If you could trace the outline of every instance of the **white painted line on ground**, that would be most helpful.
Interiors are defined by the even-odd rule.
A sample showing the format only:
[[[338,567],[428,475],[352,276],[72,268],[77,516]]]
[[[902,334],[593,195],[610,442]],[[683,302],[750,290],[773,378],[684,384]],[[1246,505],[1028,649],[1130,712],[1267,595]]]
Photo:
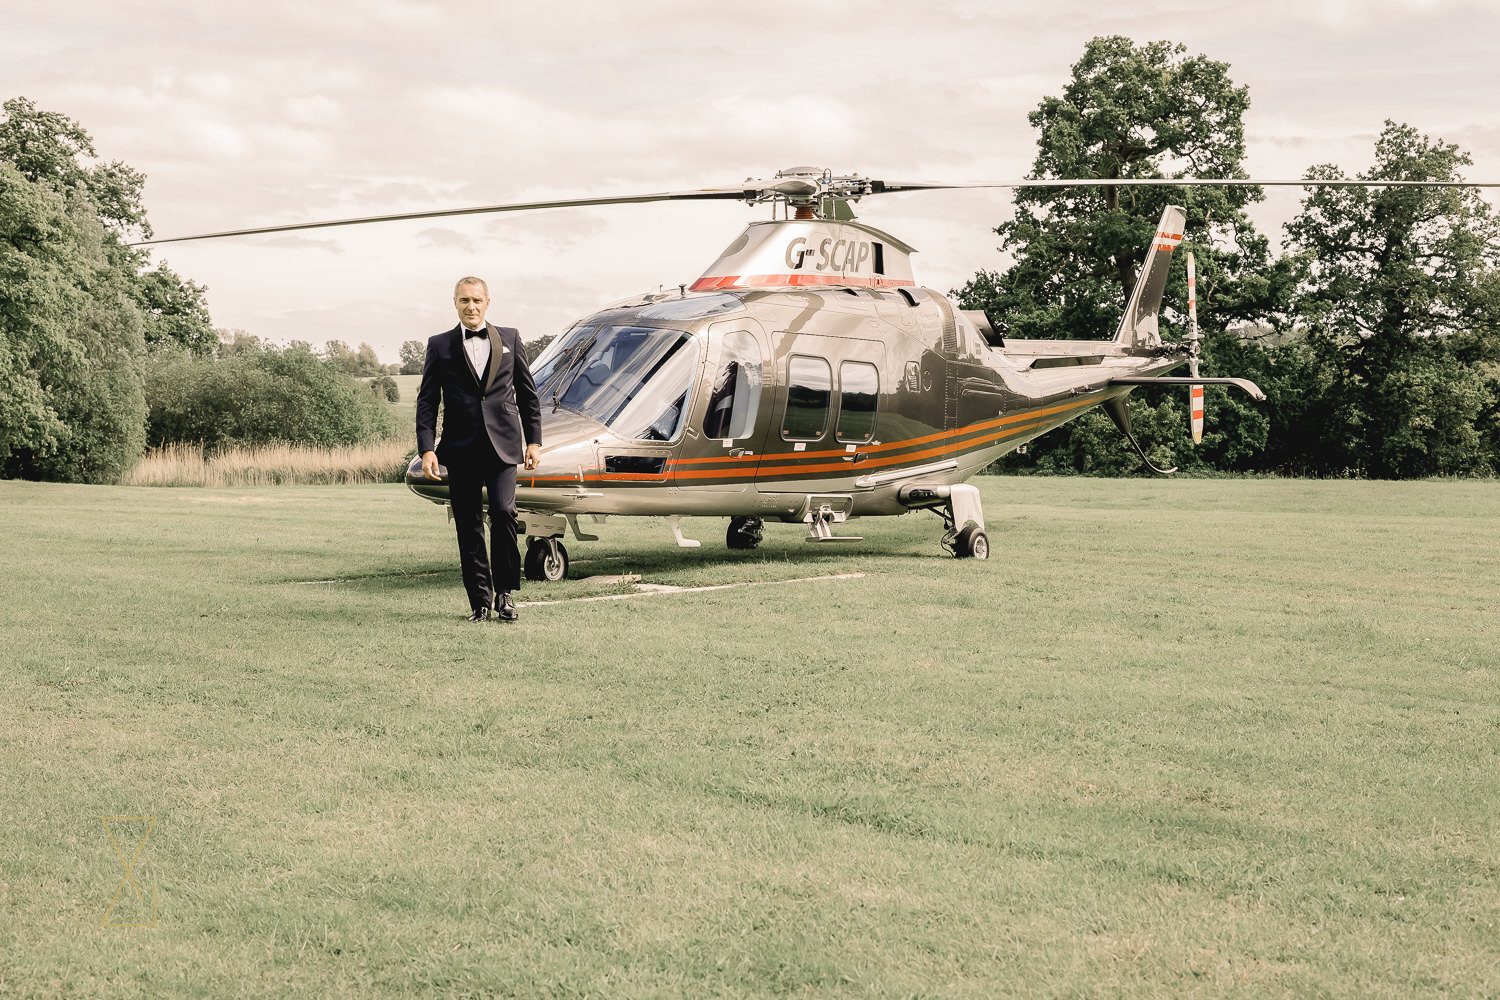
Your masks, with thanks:
[[[611,601],[635,598],[717,591],[740,588],[822,581],[864,578],[865,573],[847,573],[785,580],[755,581],[711,586],[653,589],[629,593],[583,597],[548,601],[518,602],[517,607],[536,607],[569,603]]]

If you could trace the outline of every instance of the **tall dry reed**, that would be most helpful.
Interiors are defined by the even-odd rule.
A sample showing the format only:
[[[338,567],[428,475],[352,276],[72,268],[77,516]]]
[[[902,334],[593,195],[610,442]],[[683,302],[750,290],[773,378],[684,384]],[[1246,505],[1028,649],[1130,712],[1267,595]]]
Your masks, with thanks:
[[[149,450],[138,464],[121,478],[124,486],[202,486],[212,487],[380,483],[402,481],[412,443],[405,436],[371,444],[329,448],[285,444],[253,447],[230,447],[207,453],[199,444],[173,443]]]

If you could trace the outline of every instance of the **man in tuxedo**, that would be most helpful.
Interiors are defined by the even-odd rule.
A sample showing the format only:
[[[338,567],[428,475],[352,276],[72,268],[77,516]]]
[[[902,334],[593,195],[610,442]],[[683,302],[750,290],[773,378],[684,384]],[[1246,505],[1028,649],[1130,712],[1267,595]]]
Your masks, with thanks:
[[[469,622],[482,622],[494,615],[504,622],[517,620],[512,592],[520,586],[521,561],[517,543],[515,493],[517,465],[523,461],[526,469],[534,469],[540,461],[541,415],[539,400],[517,329],[489,324],[484,317],[490,302],[486,282],[473,276],[461,278],[455,287],[454,302],[460,321],[456,328],[429,338],[416,407],[416,431],[423,472],[428,479],[440,479],[439,462],[447,467],[451,508],[457,534],[463,578],[472,611]],[[486,559],[483,517],[483,494],[488,493],[491,532],[490,559]],[[441,443],[434,441],[439,400],[444,408]]]

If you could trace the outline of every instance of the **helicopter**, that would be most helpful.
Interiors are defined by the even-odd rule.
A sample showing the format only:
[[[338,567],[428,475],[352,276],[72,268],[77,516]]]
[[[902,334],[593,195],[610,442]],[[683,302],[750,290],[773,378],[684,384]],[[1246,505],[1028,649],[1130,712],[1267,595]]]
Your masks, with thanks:
[[[1165,207],[1113,338],[1106,340],[1026,340],[999,337],[984,312],[960,309],[943,293],[917,285],[911,266],[913,246],[856,218],[851,206],[865,196],[916,190],[1058,186],[1253,185],[1429,186],[1446,182],[1330,180],[1262,181],[1243,179],[1041,179],[989,184],[890,183],[813,167],[794,167],[739,185],[643,195],[521,203],[255,228],[141,242],[147,244],[456,215],[673,200],[732,199],[771,206],[771,219],[752,222],[694,282],[616,302],[579,320],[555,338],[531,366],[542,407],[543,462],[517,477],[518,533],[528,537],[523,569],[528,580],[562,581],[570,568],[564,540],[598,541],[592,529],[611,516],[663,516],[680,547],[702,544],[683,535],[681,517],[726,517],[726,547],[753,550],[771,521],[805,525],[809,544],[860,541],[841,527],[854,518],[932,511],[942,520],[941,548],[956,558],[987,559],[990,549],[979,491],[966,481],[998,458],[1097,406],[1102,408],[1154,473],[1172,474],[1151,464],[1133,433],[1126,397],[1141,385],[1187,386],[1194,441],[1202,438],[1204,385],[1227,385],[1264,400],[1262,391],[1246,378],[1200,378],[1193,260],[1189,257],[1189,329],[1181,342],[1163,341],[1157,320],[1172,259],[1183,238],[1185,211]],[[427,480],[416,457],[404,475],[411,492],[436,504],[448,504],[446,470]],[[1187,377],[1165,374],[1187,365]]]

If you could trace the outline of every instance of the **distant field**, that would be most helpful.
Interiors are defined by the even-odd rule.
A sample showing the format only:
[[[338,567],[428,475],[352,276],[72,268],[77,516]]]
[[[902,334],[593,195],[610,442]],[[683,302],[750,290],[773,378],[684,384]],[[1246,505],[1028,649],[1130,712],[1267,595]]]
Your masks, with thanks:
[[[523,608],[519,626],[467,626],[450,525],[399,485],[167,490],[0,483],[7,538],[0,595],[6,661],[0,687],[0,996],[432,996],[1478,997],[1500,995],[1500,492],[1497,484],[980,478],[994,552],[987,564],[942,557],[933,515],[853,522],[866,541],[842,547],[803,545],[798,527],[772,524],[758,552],[725,551],[722,521],[686,520],[702,549],[675,549],[664,522],[610,520],[599,543],[570,543],[575,575],[637,573],[657,585],[766,585]],[[630,585],[571,581],[525,588],[526,602],[631,592]]]
[[[415,409],[416,397],[420,382],[420,375],[397,375],[392,377],[398,387],[400,398],[393,408],[397,412],[401,427],[407,431],[409,436],[415,442]]]

